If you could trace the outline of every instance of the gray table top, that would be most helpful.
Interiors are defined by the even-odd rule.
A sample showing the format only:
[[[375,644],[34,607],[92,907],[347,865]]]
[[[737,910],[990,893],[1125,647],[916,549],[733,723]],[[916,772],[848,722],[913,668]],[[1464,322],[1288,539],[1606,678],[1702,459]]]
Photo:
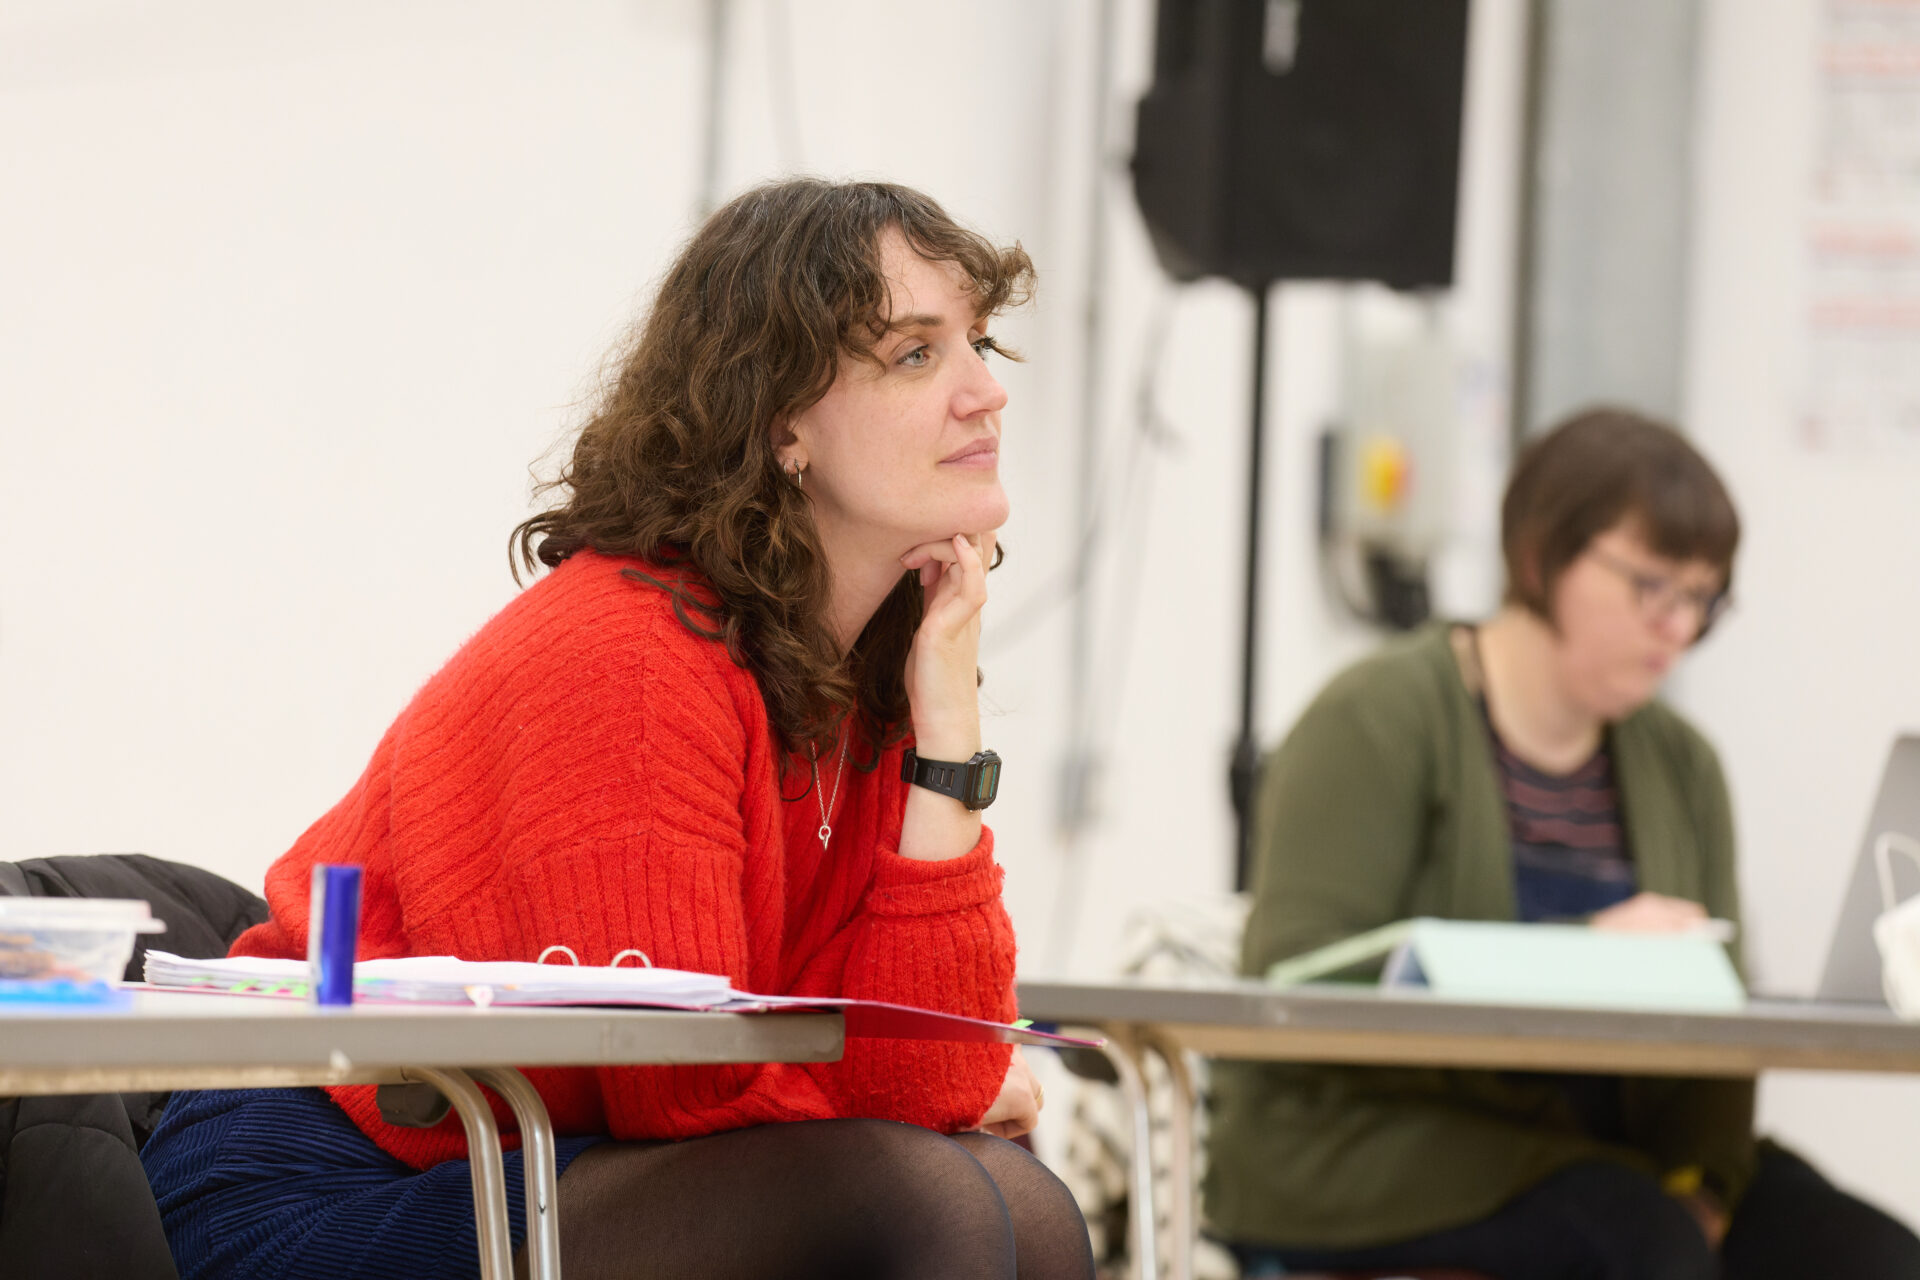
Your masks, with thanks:
[[[1094,983],[1025,979],[1018,984],[1021,1016],[1039,1021],[1095,1027],[1111,1033],[1153,1034],[1210,1056],[1305,1061],[1740,1075],[1773,1068],[1920,1072],[1920,1024],[1901,1023],[1885,1008],[1757,999],[1739,1013],[1683,1013],[1459,1003],[1415,991],[1388,991],[1362,986],[1305,986],[1276,991],[1252,980],[1191,985],[1137,981]]]
[[[842,1018],[831,1013],[724,1014],[612,1008],[467,1008],[373,1005],[320,1010],[297,1000],[141,989],[126,1009],[13,1006],[0,1008],[0,1095],[162,1088],[229,1087],[398,1081],[408,1067],[570,1066],[836,1060],[843,1049]]]

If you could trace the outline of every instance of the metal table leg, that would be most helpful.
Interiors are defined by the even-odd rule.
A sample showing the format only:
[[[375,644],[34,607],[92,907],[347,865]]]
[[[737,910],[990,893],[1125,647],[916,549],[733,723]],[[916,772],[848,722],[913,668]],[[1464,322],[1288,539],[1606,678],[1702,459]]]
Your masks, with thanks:
[[[511,1068],[474,1069],[470,1075],[499,1094],[512,1107],[522,1136],[524,1192],[528,1225],[529,1280],[558,1280],[561,1275],[557,1203],[556,1142],[550,1118],[537,1091],[518,1070]]]
[[[1110,1031],[1103,1051],[1116,1070],[1122,1094],[1132,1118],[1132,1150],[1130,1164],[1130,1214],[1132,1269],[1133,1280],[1158,1280],[1158,1251],[1153,1188],[1150,1111],[1139,1049],[1130,1037]]]
[[[1197,1093],[1186,1053],[1178,1044],[1157,1036],[1148,1039],[1146,1045],[1167,1064],[1174,1094],[1170,1130],[1170,1193],[1169,1216],[1171,1280],[1192,1280],[1194,1251],[1197,1233],[1195,1161]]]
[[[432,1084],[446,1096],[462,1120],[468,1144],[475,1206],[481,1280],[512,1280],[512,1252],[499,1133],[489,1104],[469,1075],[456,1069],[407,1068],[403,1074]]]

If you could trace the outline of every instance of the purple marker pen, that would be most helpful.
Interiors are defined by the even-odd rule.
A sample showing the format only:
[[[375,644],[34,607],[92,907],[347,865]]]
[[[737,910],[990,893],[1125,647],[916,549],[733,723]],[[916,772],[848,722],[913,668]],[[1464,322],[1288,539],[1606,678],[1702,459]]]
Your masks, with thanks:
[[[353,1003],[353,974],[360,912],[362,868],[357,865],[317,864],[312,868],[308,953],[310,1002],[321,1005],[349,1005]]]

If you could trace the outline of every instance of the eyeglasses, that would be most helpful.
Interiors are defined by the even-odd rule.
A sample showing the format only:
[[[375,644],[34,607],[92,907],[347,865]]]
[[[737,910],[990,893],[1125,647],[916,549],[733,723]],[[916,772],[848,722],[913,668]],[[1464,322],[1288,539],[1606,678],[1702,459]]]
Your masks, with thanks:
[[[1732,604],[1727,590],[1685,589],[1669,576],[1649,573],[1596,547],[1589,546],[1586,551],[1598,562],[1623,577],[1632,590],[1636,604],[1647,621],[1654,624],[1663,621],[1683,606],[1690,608],[1697,621],[1694,640],[1702,639]]]

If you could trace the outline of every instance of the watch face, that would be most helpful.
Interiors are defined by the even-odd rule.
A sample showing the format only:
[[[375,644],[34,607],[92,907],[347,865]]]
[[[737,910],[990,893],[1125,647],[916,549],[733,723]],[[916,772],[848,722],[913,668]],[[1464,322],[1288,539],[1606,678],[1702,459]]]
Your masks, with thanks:
[[[991,758],[982,762],[975,775],[972,800],[983,805],[991,801],[996,795],[1001,763],[998,758]]]

